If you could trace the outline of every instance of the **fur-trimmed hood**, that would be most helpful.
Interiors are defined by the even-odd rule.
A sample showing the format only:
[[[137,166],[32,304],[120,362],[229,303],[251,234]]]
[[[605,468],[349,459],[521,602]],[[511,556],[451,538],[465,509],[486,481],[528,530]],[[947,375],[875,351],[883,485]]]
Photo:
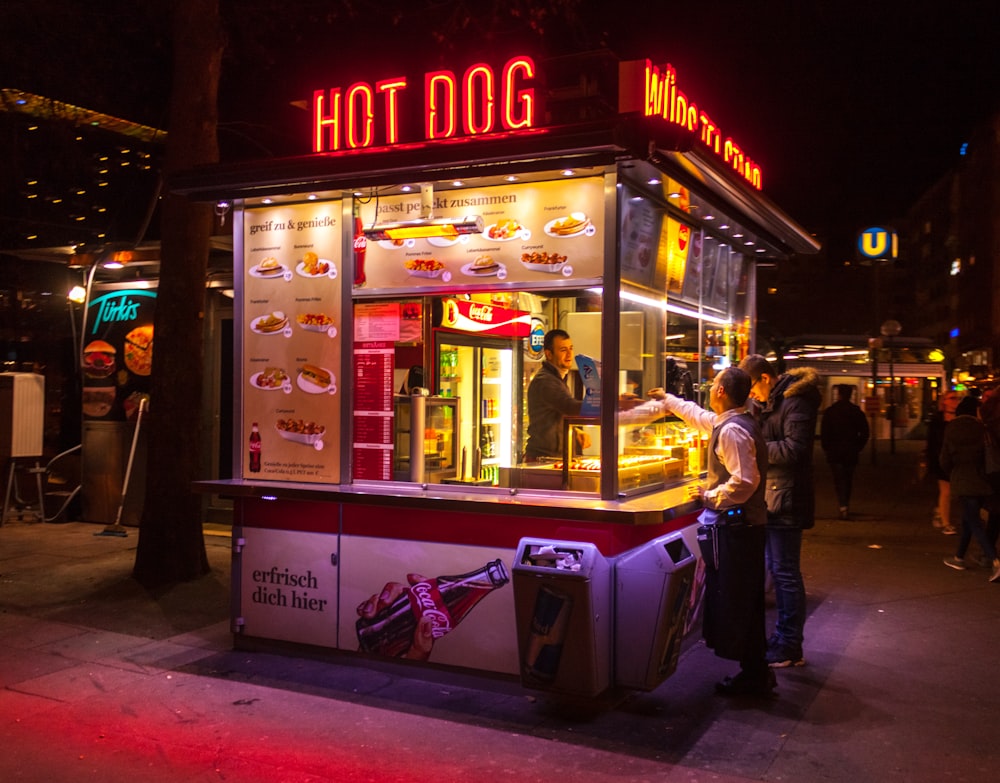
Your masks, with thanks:
[[[774,390],[774,396],[791,397],[799,396],[803,397],[819,406],[822,400],[821,385],[821,376],[811,367],[797,367],[789,370],[778,379]]]

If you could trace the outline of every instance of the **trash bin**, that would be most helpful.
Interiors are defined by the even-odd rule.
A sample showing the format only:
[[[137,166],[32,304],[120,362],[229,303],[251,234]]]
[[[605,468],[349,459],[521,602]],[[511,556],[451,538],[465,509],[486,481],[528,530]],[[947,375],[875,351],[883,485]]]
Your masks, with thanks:
[[[683,538],[682,531],[675,531],[650,541],[617,557],[614,562],[615,596],[615,685],[643,690],[651,690],[668,678],[676,668],[696,573],[697,559]]]
[[[583,696],[597,695],[608,688],[611,678],[611,643],[612,623],[611,598],[612,576],[611,564],[592,543],[522,538],[519,543],[512,571],[522,685],[530,688]]]

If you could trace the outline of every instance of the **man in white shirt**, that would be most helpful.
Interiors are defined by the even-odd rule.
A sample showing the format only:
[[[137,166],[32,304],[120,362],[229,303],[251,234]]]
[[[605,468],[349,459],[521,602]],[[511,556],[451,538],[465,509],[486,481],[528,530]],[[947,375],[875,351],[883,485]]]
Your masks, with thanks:
[[[705,608],[703,626],[705,642],[719,657],[740,661],[740,672],[715,684],[718,693],[731,696],[770,697],[777,682],[765,659],[764,546],[767,517],[763,478],[767,471],[767,449],[757,424],[744,407],[752,384],[748,373],[730,366],[717,375],[709,392],[709,410],[655,388],[649,394],[655,399],[620,415],[620,423],[634,423],[671,413],[709,437],[707,483],[692,486],[691,490],[704,504],[699,535],[709,543],[702,549],[706,567]]]

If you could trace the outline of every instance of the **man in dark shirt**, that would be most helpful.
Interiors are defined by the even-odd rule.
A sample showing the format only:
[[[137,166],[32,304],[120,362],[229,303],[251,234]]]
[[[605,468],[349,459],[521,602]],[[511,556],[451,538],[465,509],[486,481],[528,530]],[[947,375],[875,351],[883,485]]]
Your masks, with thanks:
[[[576,416],[580,414],[582,401],[574,397],[568,384],[568,376],[574,365],[573,345],[569,333],[560,329],[552,329],[545,334],[543,344],[545,360],[530,382],[527,393],[528,423],[525,462],[537,462],[545,458],[557,459],[563,457],[563,422],[565,416]],[[585,441],[590,440],[581,432],[580,437]],[[582,446],[586,448],[590,442],[583,442]]]
[[[855,386],[848,384],[837,384],[837,400],[822,413],[820,432],[821,445],[831,469],[841,519],[849,519],[849,505],[852,491],[853,475],[858,462],[859,454],[869,440],[870,430],[867,419],[861,409],[850,400]]]

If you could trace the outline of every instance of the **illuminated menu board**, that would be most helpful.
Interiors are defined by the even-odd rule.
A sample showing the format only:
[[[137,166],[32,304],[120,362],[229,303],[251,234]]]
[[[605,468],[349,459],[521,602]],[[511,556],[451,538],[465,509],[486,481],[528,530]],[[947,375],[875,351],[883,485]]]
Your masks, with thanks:
[[[565,279],[600,280],[603,270],[605,233],[604,218],[604,180],[600,176],[564,180],[443,191],[434,193],[433,216],[440,218],[482,217],[483,233],[448,238],[436,237],[417,239],[368,241],[366,249],[365,284],[355,288],[355,296],[386,291],[495,287],[500,284],[521,283],[534,289],[565,284]],[[371,199],[360,205],[361,221],[366,228],[382,222],[413,220],[421,216],[421,197],[419,192]]]
[[[341,390],[337,372],[341,364],[341,276],[342,208],[339,200],[246,211],[244,225],[244,293],[242,305],[243,357],[241,368],[243,389],[243,477],[325,483],[339,481],[340,462],[339,433]]]

